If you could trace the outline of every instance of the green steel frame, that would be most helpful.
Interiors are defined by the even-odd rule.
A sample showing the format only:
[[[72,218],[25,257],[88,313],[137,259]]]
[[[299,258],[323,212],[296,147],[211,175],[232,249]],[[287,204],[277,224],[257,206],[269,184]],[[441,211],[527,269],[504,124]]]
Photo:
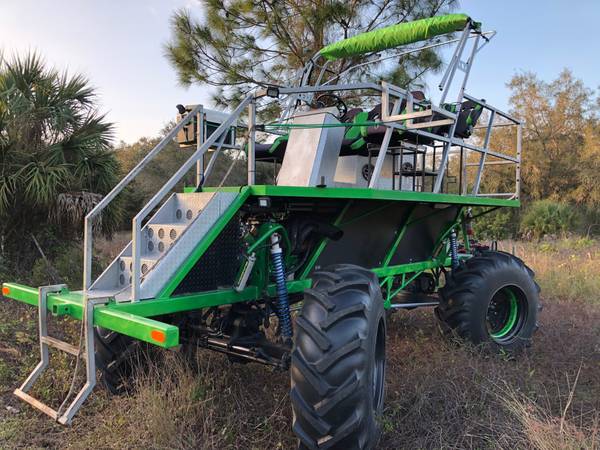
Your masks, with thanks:
[[[238,196],[211,230],[200,241],[191,255],[157,298],[136,302],[118,303],[111,299],[107,304],[96,306],[94,313],[94,325],[109,329],[164,348],[176,347],[179,343],[179,327],[152,319],[154,317],[217,306],[257,300],[275,296],[275,286],[264,277],[261,281],[255,278],[251,279],[250,285],[238,292],[232,288],[181,296],[172,296],[175,289],[224,228],[251,196],[319,198],[347,200],[345,205],[334,222],[335,225],[342,226],[359,218],[355,217],[343,222],[348,209],[355,200],[385,200],[391,203],[400,201],[413,204],[406,221],[396,232],[396,236],[380,267],[371,268],[378,277],[385,294],[385,307],[389,308],[394,297],[422,273],[450,266],[446,242],[451,231],[461,227],[465,237],[464,216],[465,208],[475,206],[493,209],[500,207],[520,207],[520,200],[515,200],[446,194],[379,190],[364,188],[324,188],[255,185],[251,186],[219,188],[222,191],[239,192]],[[412,218],[417,204],[434,204],[459,205],[459,211],[456,220],[445,225],[437,239],[430,259],[398,265],[390,265],[393,255],[409,227],[426,218]],[[66,289],[58,293],[48,295],[48,308],[52,314],[69,316],[81,320],[84,309],[83,305],[84,297],[81,292],[71,292]],[[328,240],[324,238],[316,248],[298,279],[287,282],[289,293],[299,293],[312,286],[310,275],[320,255],[327,246]],[[38,289],[14,283],[3,283],[3,293],[5,297],[33,305],[38,305]],[[280,232],[287,239],[285,231],[279,224],[262,227],[260,236],[249,245],[249,250],[254,250],[274,232]]]

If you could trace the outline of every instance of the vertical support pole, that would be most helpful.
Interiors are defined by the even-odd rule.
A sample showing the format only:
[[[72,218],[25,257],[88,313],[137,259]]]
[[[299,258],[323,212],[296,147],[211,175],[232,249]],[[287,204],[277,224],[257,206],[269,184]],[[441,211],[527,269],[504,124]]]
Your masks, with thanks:
[[[87,295],[84,299],[84,308],[82,320],[84,321],[85,354],[86,370],[86,383],[79,392],[63,414],[57,418],[62,425],[70,424],[74,416],[81,407],[83,403],[89,396],[93,390],[97,382],[96,377],[95,351],[94,336],[94,311],[96,305],[105,304],[109,301],[105,298],[88,298]],[[62,404],[58,412],[62,409]]]
[[[40,348],[41,360],[29,376],[18,389],[16,389],[14,393],[21,398],[24,397],[18,394],[21,394],[27,393],[32,387],[35,382],[47,367],[49,363],[49,358],[48,345],[45,339],[48,336],[47,331],[47,295],[51,292],[57,292],[66,287],[66,285],[54,285],[48,286],[40,287],[38,291],[38,300],[39,316],[38,314]]]
[[[404,176],[403,172],[404,156],[404,148],[401,144],[400,149],[400,158],[399,171],[400,175],[399,182],[399,191],[403,190],[403,176]]]
[[[95,356],[94,341],[94,315],[95,303],[94,299],[85,298],[85,312],[84,310],[85,318],[84,326],[85,346],[86,352],[85,356],[86,360],[86,372],[87,382],[93,386],[96,384]],[[107,301],[103,300],[104,304]]]
[[[485,165],[491,134],[493,128],[493,124],[495,116],[495,110],[491,110],[490,116],[483,144],[484,153],[480,154],[480,159],[475,181],[472,192],[473,195],[477,195],[479,191],[482,175]]]
[[[521,167],[522,145],[522,138],[523,124],[519,122],[517,130],[517,153],[516,176],[516,198],[520,200],[521,184]]]
[[[454,77],[457,68],[469,35],[470,33],[470,25],[468,24],[463,31],[459,43],[458,43],[450,63],[440,83],[439,88],[444,90],[440,99],[440,105],[444,103],[448,93]]]
[[[49,356],[48,345],[43,339],[48,336],[47,323],[47,303],[48,287],[41,287],[38,291],[38,312],[39,334],[40,346],[41,362],[44,368],[49,364]]]
[[[466,175],[465,158],[465,149],[461,144],[460,149],[460,153],[459,172],[460,172],[458,176],[458,195],[463,195]]]
[[[466,64],[465,75],[458,94],[456,102],[459,106],[454,122],[451,126],[450,131],[448,136],[449,140],[444,147],[443,153],[438,176],[436,177],[435,186],[432,192],[439,193],[442,186],[443,180],[449,157],[449,153],[451,149],[458,120],[458,116],[460,113],[462,101],[472,65],[476,53],[480,35],[477,36],[474,41],[470,56]],[[443,95],[440,104],[441,106],[446,96]],[[450,84],[449,82],[444,93],[445,95]]]
[[[394,128],[390,126],[386,130],[383,140],[381,144],[374,168],[369,183],[369,188],[376,188],[378,183],[381,172],[385,159]],[[387,115],[387,108],[388,102],[387,98],[388,92],[384,85],[384,88],[382,94],[382,116],[384,116],[384,111]],[[399,98],[395,100],[392,110],[391,115],[397,115],[400,109],[401,99]]]
[[[203,106],[201,106],[196,116],[197,122],[197,127],[196,132],[197,142],[196,151],[198,151],[204,142],[204,115]],[[197,161],[196,166],[196,187],[198,188],[204,181],[204,154],[202,154]]]
[[[83,275],[83,290],[85,294],[91,285],[92,254],[93,248],[93,235],[92,218],[87,216],[86,216],[84,220],[84,241],[83,256],[84,260]]]
[[[141,290],[141,238],[141,225],[136,216],[132,221],[132,269],[131,273],[132,281],[132,294],[131,298],[132,302],[136,302],[140,300]]]
[[[255,142],[256,98],[253,98],[248,106],[248,138],[247,153],[248,169],[247,167],[248,175],[248,185],[250,186],[255,184],[256,178],[255,144]]]

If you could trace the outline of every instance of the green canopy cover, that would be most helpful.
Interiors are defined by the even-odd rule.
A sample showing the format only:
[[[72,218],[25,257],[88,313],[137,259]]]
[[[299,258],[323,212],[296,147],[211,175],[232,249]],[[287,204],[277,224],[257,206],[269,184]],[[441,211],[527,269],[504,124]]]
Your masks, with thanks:
[[[436,36],[461,30],[470,22],[469,16],[462,14],[450,14],[442,16],[438,16],[390,26],[357,35],[331,44],[320,50],[319,54],[327,59],[331,60],[374,52],[397,47],[432,38]],[[478,29],[479,24],[473,23]]]

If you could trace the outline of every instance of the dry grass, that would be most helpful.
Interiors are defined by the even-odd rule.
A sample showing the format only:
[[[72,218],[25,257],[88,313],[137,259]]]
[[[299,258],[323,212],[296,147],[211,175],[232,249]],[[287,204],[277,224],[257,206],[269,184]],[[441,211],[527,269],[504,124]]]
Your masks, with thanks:
[[[568,421],[567,414],[569,410],[570,402],[567,402],[560,418],[553,416],[524,396],[520,396],[512,390],[506,390],[504,401],[504,406],[511,416],[518,419],[520,426],[518,430],[523,447],[538,450],[585,449],[599,449],[600,429],[599,416],[597,410],[594,414],[593,419],[589,425],[577,426]],[[569,400],[574,397],[576,386],[576,382],[570,393]]]
[[[559,240],[551,240],[539,242],[499,242],[499,248],[510,252],[514,250],[516,254],[525,260],[535,271],[538,281],[542,287],[546,298],[556,298],[569,301],[582,301],[600,305],[600,244],[596,241],[584,238],[571,238]]]
[[[600,304],[596,288],[600,272],[593,263],[599,256],[598,246],[568,250],[563,243],[551,243],[557,250],[540,249],[537,244],[516,243],[517,253],[529,262],[536,271],[542,286],[545,307],[540,320],[541,326],[531,351],[515,359],[504,356],[493,356],[447,342],[439,334],[430,311],[400,312],[393,315],[389,323],[387,397],[380,448],[459,449],[600,449]],[[157,352],[149,365],[137,378],[137,392],[130,396],[111,398],[98,389],[70,428],[62,428],[17,402],[9,392],[32,366],[37,358],[34,315],[29,309],[0,301],[0,448],[116,448],[288,449],[294,446],[288,397],[289,375],[262,366],[232,364],[223,356],[205,351],[198,351],[196,364],[190,364],[173,352]],[[45,393],[52,402],[57,402],[66,386],[61,385]],[[57,369],[63,374],[68,365],[59,360]],[[7,411],[6,406],[19,409],[17,413]],[[512,243],[502,243],[510,250]]]

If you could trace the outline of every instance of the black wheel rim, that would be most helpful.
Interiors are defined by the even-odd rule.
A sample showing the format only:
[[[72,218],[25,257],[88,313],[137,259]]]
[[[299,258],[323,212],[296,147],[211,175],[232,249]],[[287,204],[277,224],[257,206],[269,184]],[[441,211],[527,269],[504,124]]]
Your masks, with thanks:
[[[383,400],[385,376],[385,327],[383,319],[379,323],[377,331],[375,354],[373,370],[373,378],[372,376],[373,383],[372,387],[373,391],[373,407],[375,411],[379,411],[383,405]]]
[[[519,333],[527,316],[525,296],[521,290],[514,286],[505,286],[497,291],[492,297],[488,306],[486,318],[486,325],[491,339],[498,343],[507,343],[513,341]]]

